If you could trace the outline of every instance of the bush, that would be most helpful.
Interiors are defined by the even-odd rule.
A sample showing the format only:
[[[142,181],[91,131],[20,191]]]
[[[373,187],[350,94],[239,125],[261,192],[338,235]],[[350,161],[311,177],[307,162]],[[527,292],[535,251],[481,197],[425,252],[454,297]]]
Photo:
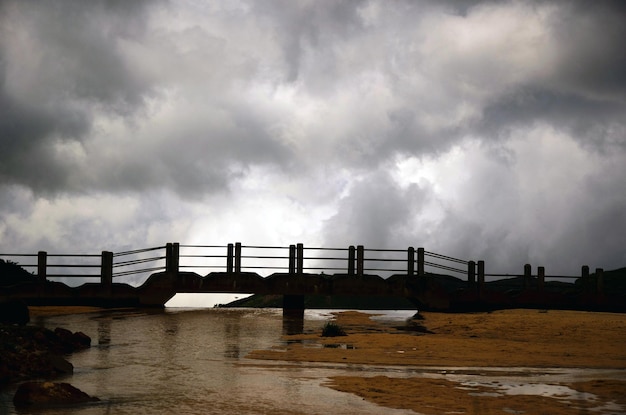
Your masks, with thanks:
[[[325,337],[330,337],[345,336],[347,335],[343,329],[340,326],[333,322],[327,322],[324,326],[322,330],[322,336]]]

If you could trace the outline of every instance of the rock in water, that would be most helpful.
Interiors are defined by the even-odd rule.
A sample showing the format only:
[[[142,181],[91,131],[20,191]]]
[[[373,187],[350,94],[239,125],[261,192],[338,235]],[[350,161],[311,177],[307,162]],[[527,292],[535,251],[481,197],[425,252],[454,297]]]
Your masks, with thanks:
[[[43,382],[25,382],[19,386],[14,396],[13,401],[15,407],[19,408],[35,406],[37,407],[46,406],[70,405],[75,404],[99,401],[97,397],[92,397],[75,387],[67,383]]]
[[[59,339],[64,353],[69,353],[80,350],[85,349],[90,347],[91,343],[91,338],[83,333],[81,332],[72,333],[71,331],[66,329],[57,327],[54,331],[54,333]]]

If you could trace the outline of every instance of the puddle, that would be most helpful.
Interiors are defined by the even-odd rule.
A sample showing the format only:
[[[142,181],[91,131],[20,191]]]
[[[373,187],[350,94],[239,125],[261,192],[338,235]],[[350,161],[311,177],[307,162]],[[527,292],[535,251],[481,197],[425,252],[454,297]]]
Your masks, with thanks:
[[[595,395],[588,393],[577,391],[566,386],[560,385],[541,383],[518,383],[502,381],[477,381],[461,382],[461,385],[469,388],[460,388],[465,389],[472,390],[477,387],[490,388],[496,389],[494,392],[489,392],[469,393],[473,396],[493,396],[516,395],[532,395],[557,398],[562,399],[577,399],[581,400],[596,399]]]
[[[343,349],[355,349],[357,348],[353,345],[349,344],[324,344],[323,346],[324,348]]]
[[[355,364],[298,362],[297,366],[301,369],[306,368],[306,376],[312,378],[328,378],[339,375],[351,375],[367,377],[382,376],[393,378],[421,378],[446,379],[457,384],[458,389],[465,390],[470,396],[483,397],[498,397],[520,395],[548,397],[575,405],[583,401],[592,405],[584,408],[589,413],[608,415],[626,414],[626,408],[591,393],[583,392],[570,388],[565,384],[601,379],[626,381],[626,370],[614,369],[562,368],[500,367],[432,367],[410,366],[376,366]],[[293,363],[275,361],[268,364],[259,362],[258,366],[266,367],[276,365],[278,370],[288,370]],[[349,344],[331,344],[323,347],[349,348]],[[521,414],[510,408],[503,408],[504,412],[510,414]]]
[[[497,397],[517,395],[539,396],[552,398],[569,403],[573,403],[583,401],[589,403],[597,402],[597,405],[586,409],[589,411],[600,414],[614,414],[616,415],[626,413],[626,408],[614,402],[603,402],[599,396],[591,393],[579,391],[563,385],[547,383],[537,383],[533,382],[529,383],[512,382],[505,380],[483,380],[479,379],[470,381],[460,382],[458,389],[468,390],[470,396],[481,397]],[[505,412],[515,414],[523,413],[509,408],[504,408]],[[481,392],[471,392],[478,388],[482,388]],[[493,389],[493,391],[485,391],[484,388]]]

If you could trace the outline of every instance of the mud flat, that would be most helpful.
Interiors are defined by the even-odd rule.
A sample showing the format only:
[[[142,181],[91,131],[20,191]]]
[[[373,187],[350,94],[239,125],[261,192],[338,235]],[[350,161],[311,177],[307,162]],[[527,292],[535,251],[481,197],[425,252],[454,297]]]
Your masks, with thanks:
[[[369,314],[354,312],[335,313],[335,321],[346,331],[347,337],[321,337],[319,332],[284,337],[285,345],[271,350],[256,350],[247,357],[259,359],[299,362],[317,362],[409,367],[404,375],[389,374],[332,376],[324,384],[337,390],[354,394],[385,407],[409,409],[421,414],[566,414],[575,413],[622,414],[626,412],[626,314],[544,310],[502,310],[491,312],[458,314],[422,313],[424,319],[413,321],[408,324],[376,320]]]

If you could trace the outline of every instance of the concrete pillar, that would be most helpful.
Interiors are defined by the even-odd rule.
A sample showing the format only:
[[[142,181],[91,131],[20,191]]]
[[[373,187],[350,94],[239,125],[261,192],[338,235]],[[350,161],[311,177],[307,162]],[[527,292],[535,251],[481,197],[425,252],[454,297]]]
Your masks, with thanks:
[[[288,273],[291,274],[295,274],[296,270],[296,258],[297,254],[296,245],[290,245],[289,248],[289,260]]]
[[[47,252],[43,251],[39,251],[38,253],[38,257],[37,272],[39,282],[43,285],[46,281],[47,275]]]
[[[354,275],[355,273],[356,252],[356,248],[354,246],[350,246],[348,252],[348,274],[350,275]]]
[[[296,247],[296,273],[298,274],[302,274],[304,270],[303,266],[304,254],[303,245],[302,243],[298,243]]]
[[[407,251],[407,275],[414,275],[415,271],[415,250],[413,247],[409,247]]]
[[[590,270],[589,266],[585,265],[583,265],[581,271],[581,276],[582,288],[583,292],[588,293],[591,291],[590,288]]]
[[[537,284],[538,282],[537,288],[539,292],[543,292],[544,290],[545,276],[545,267],[541,266],[539,267],[538,268],[538,279]]]
[[[476,265],[475,261],[469,261],[468,264],[468,282],[470,285],[474,285],[476,281]]]
[[[242,257],[241,259],[242,244],[238,242],[235,245],[234,267],[234,272],[237,273],[241,273],[241,263]]]
[[[425,275],[425,250],[423,247],[419,247],[417,251],[418,276],[420,277],[424,277]]]
[[[178,273],[179,269],[179,243],[166,243],[166,272]]]
[[[303,318],[305,306],[304,301],[306,296],[302,295],[283,295],[283,316],[289,318],[298,320]]]
[[[364,246],[362,245],[358,245],[357,247],[357,251],[356,266],[357,270],[356,271],[357,275],[362,276],[364,273]]]
[[[525,289],[529,288],[531,279],[532,277],[532,267],[530,264],[526,264],[525,263],[524,268],[523,286]]]
[[[479,260],[478,263],[478,277],[477,275],[478,282],[477,287],[478,291],[479,299],[481,298],[483,289],[484,289],[485,277],[485,263],[483,260]]]
[[[227,245],[226,266],[226,272],[229,273],[233,273],[234,267],[233,262],[234,250],[234,246],[231,242]]]
[[[110,293],[112,287],[113,277],[113,253],[108,251],[102,251],[101,256],[101,284],[103,291]]]
[[[604,272],[602,268],[596,268],[595,272],[596,276],[596,293],[600,295],[604,295]]]
[[[589,266],[585,265],[583,265],[581,269],[581,276],[584,280],[585,279],[589,278],[590,273],[590,269]]]

